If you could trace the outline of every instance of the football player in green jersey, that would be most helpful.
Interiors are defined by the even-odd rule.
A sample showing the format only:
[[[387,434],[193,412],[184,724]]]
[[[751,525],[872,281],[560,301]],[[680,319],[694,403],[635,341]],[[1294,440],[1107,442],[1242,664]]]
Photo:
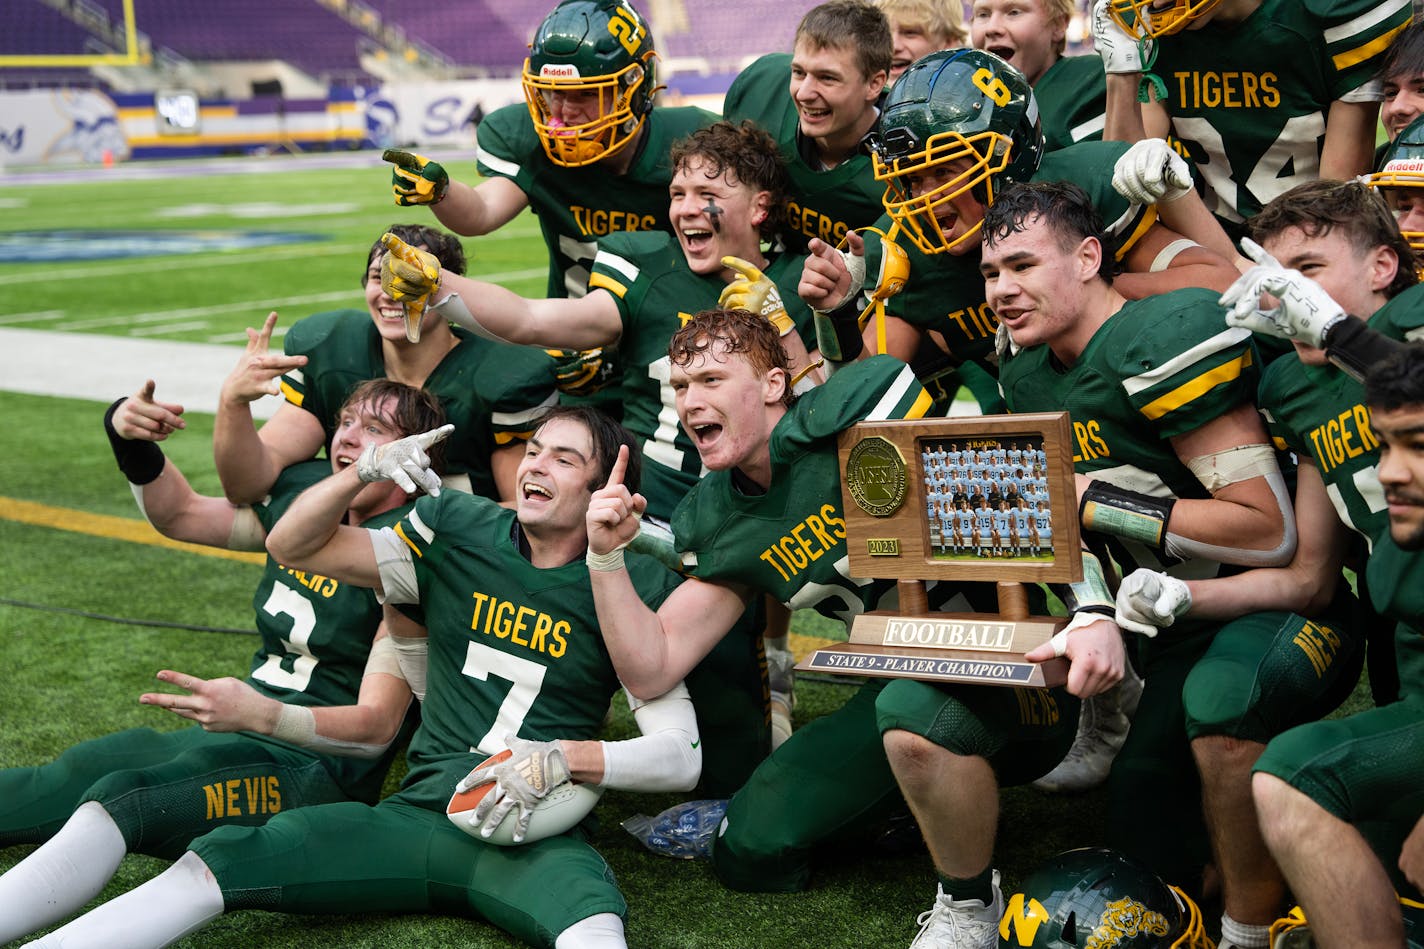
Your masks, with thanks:
[[[536,213],[550,255],[548,297],[583,295],[599,238],[624,231],[671,230],[665,197],[672,170],[667,153],[673,141],[716,119],[711,113],[693,107],[655,108],[657,56],[647,22],[627,0],[562,0],[537,28],[521,78],[526,101],[492,111],[479,125],[477,163],[484,180],[475,186],[452,180],[440,164],[407,152],[391,151],[384,156],[394,164],[392,183],[397,205],[427,204],[444,226],[466,237],[492,233],[527,208]]]
[[[787,233],[784,238],[787,248],[802,253],[812,238],[836,244],[852,229],[872,224],[880,215],[880,187],[874,182],[864,141],[875,125],[892,58],[892,41],[886,16],[867,0],[830,0],[811,9],[798,24],[793,54],[767,54],[746,67],[731,84],[724,101],[723,113],[729,121],[752,120],[774,136],[791,178],[786,205]]]
[[[891,84],[914,62],[931,51],[965,46],[970,32],[965,28],[963,4],[958,0],[876,0],[876,5],[886,17],[892,36],[892,54],[887,83]]]
[[[902,290],[888,301],[887,317],[867,323],[861,340],[859,286],[844,257],[827,243],[813,244],[800,287],[801,298],[826,317],[818,321],[819,351],[830,359],[851,359],[866,349],[913,360],[926,338],[952,363],[978,362],[992,371],[998,322],[984,298],[977,272],[982,216],[999,191],[1014,180],[1072,180],[1082,183],[1111,227],[1115,254],[1122,262],[1121,292],[1133,298],[1184,286],[1226,287],[1237,274],[1228,261],[1158,221],[1182,212],[1182,222],[1203,224],[1218,237],[1203,236],[1204,241],[1224,242],[1224,237],[1189,188],[1152,206],[1134,203],[1114,189],[1112,167],[1131,156],[1121,143],[1087,142],[1044,155],[1036,98],[1022,72],[982,49],[931,53],[909,69],[887,96],[872,153],[877,177],[885,181],[884,207],[909,246],[909,277]],[[852,265],[861,239],[854,234],[849,241]]]
[[[381,592],[391,630],[428,638],[428,678],[418,728],[407,752],[411,768],[400,790],[374,806],[341,803],[279,814],[265,826],[206,834],[166,873],[50,935],[55,945],[99,947],[122,927],[140,945],[166,945],[230,910],[249,908],[307,913],[440,912],[486,920],[535,946],[623,949],[625,903],[608,867],[578,828],[505,847],[476,839],[445,816],[447,800],[475,766],[508,747],[515,755],[500,768],[496,792],[531,808],[572,780],[634,790],[686,790],[695,782],[699,765],[696,721],[684,699],[665,712],[659,732],[617,743],[595,740],[618,682],[598,631],[585,563],[584,515],[594,486],[607,480],[622,450],[637,449],[628,432],[592,408],[557,409],[530,439],[520,469],[516,511],[456,490],[423,499],[393,527],[374,532],[342,523],[342,508],[372,480],[426,477],[427,450],[445,431],[427,432],[383,446],[361,465],[339,471],[302,494],[267,537],[271,554],[282,562]],[[639,591],[656,605],[675,587],[677,577],[650,558],[628,557]],[[636,460],[621,465],[636,480]]]
[[[647,501],[627,486],[612,483],[595,497],[589,511],[590,556],[600,621],[621,676],[634,694],[653,694],[674,680],[725,634],[749,597],[767,592],[789,606],[811,608],[845,623],[863,611],[892,604],[894,583],[847,576],[846,535],[839,499],[838,432],[862,420],[922,417],[931,401],[904,364],[885,357],[859,362],[800,396],[793,396],[785,357],[770,326],[743,311],[714,310],[699,314],[676,334],[669,348],[678,415],[710,471],[680,506],[672,524],[688,578],[656,613],[636,600],[620,565],[619,547],[637,530],[635,515]],[[691,844],[710,856],[720,880],[735,889],[794,891],[808,886],[814,845],[838,834],[865,828],[869,816],[894,808],[899,799],[875,719],[876,700],[886,684],[873,680],[837,710],[797,731],[767,759],[725,807],[725,819],[699,820],[708,833]],[[993,715],[1007,711],[986,696]],[[994,691],[1014,702],[1010,689]]]
[[[1402,700],[1338,720],[1309,724],[1286,733],[1269,744],[1253,778],[1253,792],[1266,842],[1305,912],[1316,946],[1395,947],[1406,944],[1392,877],[1381,860],[1395,861],[1393,848],[1377,853],[1379,835],[1364,829],[1379,822],[1399,829],[1415,827],[1397,860],[1412,882],[1419,883],[1421,830],[1416,824],[1424,807],[1418,776],[1424,761],[1424,705],[1419,666],[1401,670]],[[1383,443],[1377,475],[1388,507],[1389,533],[1378,540],[1368,562],[1367,581],[1375,605],[1402,621],[1416,640],[1424,626],[1424,562],[1418,553],[1424,546],[1424,453],[1420,434],[1424,429],[1424,351],[1414,342],[1403,352],[1372,368],[1366,377],[1365,397],[1374,431]]]
[[[1367,177],[1368,184],[1378,189],[1395,215],[1398,227],[1417,254],[1424,252],[1424,115],[1413,120],[1395,135],[1382,151],[1378,170]]]
[[[644,481],[652,518],[664,524],[704,470],[692,440],[670,422],[674,396],[668,381],[667,341],[682,324],[683,315],[720,304],[749,306],[774,321],[793,364],[800,370],[810,363],[801,335],[781,301],[790,300],[809,336],[809,312],[792,293],[802,265],[800,256],[761,250],[777,231],[786,177],[776,146],[767,133],[753,125],[722,122],[695,132],[675,145],[670,157],[676,169],[670,188],[670,213],[676,236],[659,232],[612,236],[601,242],[586,296],[528,300],[500,287],[441,271],[433,260],[411,265],[394,254],[390,259],[389,292],[398,300],[430,295],[432,308],[476,332],[516,343],[583,350],[617,343],[625,366],[623,419],[645,452]],[[699,710],[709,763],[708,776],[720,794],[730,793],[764,754],[769,736],[747,748],[741,743],[765,729],[746,720],[763,721],[762,682],[754,641],[742,636],[727,639],[707,667],[691,676],[688,684]],[[431,292],[430,269],[438,273],[439,288]]]
[[[1098,55],[1065,56],[1066,36],[1075,8],[1074,0],[974,0],[970,15],[971,45],[995,54],[1021,71],[1032,86],[1040,108],[1046,150],[1054,150],[1081,141],[1102,140],[1106,116],[1104,66]]]
[[[1416,20],[1393,40],[1381,66],[1378,76],[1383,97],[1380,108],[1380,123],[1391,141],[1396,139],[1403,130],[1424,112],[1424,22]]]
[[[315,457],[334,429],[336,411],[351,388],[365,379],[385,377],[434,392],[458,431],[444,449],[451,468],[449,485],[496,498],[513,497],[513,472],[521,452],[521,441],[557,398],[548,355],[495,346],[449,324],[429,308],[422,313],[417,343],[409,340],[405,309],[381,291],[380,266],[386,252],[379,240],[368,251],[361,274],[367,310],[336,310],[297,321],[286,334],[283,355],[267,351],[277,318],[272,312],[260,331],[250,329],[247,352],[223,385],[215,421],[214,456],[225,493],[233,503],[255,503],[264,497],[278,472],[288,465]],[[452,272],[464,272],[464,253],[457,239],[434,228],[397,224],[392,230],[413,245],[424,247]],[[249,405],[258,398],[280,392],[285,401],[258,431]]]
[[[6,942],[65,918],[97,895],[130,851],[174,860],[193,839],[221,825],[259,826],[278,813],[333,801],[376,801],[409,703],[388,637],[376,637],[383,611],[371,591],[312,574],[293,572],[269,556],[253,600],[261,642],[247,679],[202,680],[166,669],[157,676],[190,692],[190,696],[147,694],[143,699],[201,724],[182,731],[131,730],[80,743],[49,764],[0,770],[0,845],[44,843],[0,878],[0,938]],[[302,463],[283,472],[264,504],[236,508],[223,498],[198,495],[157,444],[182,425],[182,406],[155,401],[153,381],[111,407],[104,420],[112,446],[142,512],[161,533],[170,538],[232,550],[261,550],[268,529],[302,490],[334,472],[356,465],[365,451],[444,423],[443,413],[428,393],[386,380],[374,380],[357,389],[342,408],[329,462]],[[412,495],[391,482],[369,485],[345,509],[351,523],[377,528],[398,521]],[[356,703],[394,698],[386,715],[338,738],[331,731],[333,708]],[[267,708],[262,722],[237,724],[220,707],[234,701]]]
[[[1147,570],[1128,575],[1118,593],[1119,625],[1150,633],[1150,625],[1170,625],[1177,614],[1226,621],[1182,688],[1188,733],[1204,787],[1205,811],[1224,894],[1223,936],[1234,946],[1265,946],[1267,926],[1284,910],[1285,885],[1261,838],[1248,792],[1251,769],[1271,738],[1290,727],[1321,717],[1352,689],[1370,628],[1377,628],[1370,681],[1381,705],[1398,695],[1390,625],[1362,612],[1340,577],[1345,558],[1363,558],[1346,531],[1353,528],[1367,544],[1388,526],[1377,481],[1378,441],[1370,429],[1359,382],[1327,365],[1324,351],[1296,342],[1295,351],[1275,359],[1265,372],[1257,401],[1276,443],[1307,463],[1297,468],[1294,507],[1300,542],[1293,561],[1285,568],[1246,571],[1229,577],[1185,581]],[[1297,186],[1270,203],[1250,223],[1253,236],[1279,261],[1316,281],[1341,306],[1393,334],[1405,330],[1390,315],[1418,306],[1413,257],[1382,202],[1361,184],[1320,180]]]
[[[1207,186],[1207,204],[1234,236],[1243,232],[1241,224],[1290,187],[1313,178],[1349,179],[1371,170],[1379,93],[1371,82],[1390,44],[1412,20],[1411,0],[1109,0],[1109,12],[1131,35],[1155,38],[1156,60],[1148,67],[1165,85],[1166,97],[1144,105],[1134,96],[1111,97],[1109,122],[1131,142],[1143,136],[1163,138],[1169,131],[1186,149]],[[1113,115],[1115,110],[1128,110],[1126,118]]]
[[[1225,565],[1276,567],[1288,565],[1296,547],[1296,529],[1285,484],[1252,399],[1256,386],[1255,354],[1248,333],[1224,326],[1216,294],[1195,288],[1128,302],[1115,292],[1103,257],[1100,225],[1085,193],[1072,184],[1035,183],[1006,189],[986,215],[983,271],[988,299],[1022,348],[1001,366],[1000,379],[1010,411],[1069,410],[1073,418],[1082,528],[1088,539],[1107,548],[1119,564],[1211,576]],[[1139,826],[1161,819],[1159,808],[1199,813],[1181,703],[1182,681],[1211,641],[1215,626],[1199,622],[1164,637],[1133,642],[1146,684],[1134,724],[1108,778],[1110,804]],[[1199,870],[1183,852],[1199,842],[1180,831],[1148,842],[1130,831],[1112,845],[1138,855],[1176,880],[1192,880]]]

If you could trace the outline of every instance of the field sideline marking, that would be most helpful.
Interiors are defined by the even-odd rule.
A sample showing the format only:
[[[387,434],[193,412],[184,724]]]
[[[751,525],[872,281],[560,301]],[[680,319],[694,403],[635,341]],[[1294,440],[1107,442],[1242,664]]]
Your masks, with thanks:
[[[262,553],[233,551],[175,541],[160,535],[147,521],[91,513],[0,496],[0,519],[108,539],[114,539],[258,565],[264,564],[266,559]],[[838,641],[791,632],[788,637],[793,651],[799,659],[810,651]]]
[[[234,551],[175,541],[161,535],[146,521],[92,513],[0,496],[0,519],[98,537],[126,541],[213,557],[260,565],[265,564],[266,555],[256,552]]]

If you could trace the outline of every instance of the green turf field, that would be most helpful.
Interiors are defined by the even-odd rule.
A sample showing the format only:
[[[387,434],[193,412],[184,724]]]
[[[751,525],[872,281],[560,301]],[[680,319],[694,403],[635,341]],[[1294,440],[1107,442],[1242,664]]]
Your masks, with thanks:
[[[244,675],[252,649],[250,597],[259,569],[249,563],[114,538],[110,516],[136,523],[138,515],[101,430],[101,403],[0,392],[0,413],[6,420],[0,463],[0,645],[6,658],[0,678],[0,768],[39,763],[87,737],[126,727],[173,728],[182,722],[136,702],[161,667],[207,676]],[[359,285],[368,246],[390,222],[433,223],[429,211],[392,206],[387,167],[371,152],[368,167],[322,170],[255,159],[244,174],[202,174],[201,163],[180,166],[184,175],[133,181],[119,177],[18,185],[0,176],[0,248],[40,244],[51,231],[195,232],[205,239],[252,231],[299,232],[321,240],[276,247],[86,261],[67,260],[59,243],[50,260],[0,263],[0,327],[230,344],[275,308],[284,326],[314,311],[363,304]],[[706,866],[653,857],[617,827],[621,818],[675,804],[678,796],[614,794],[605,795],[597,840],[629,899],[629,944],[641,947],[899,947],[908,944],[935,890],[930,864],[923,852],[889,857],[861,838],[827,849],[808,893],[783,895],[738,894],[720,888]],[[354,947],[509,946],[513,943],[485,924],[443,917],[296,917],[250,912],[230,915],[181,944],[187,946]],[[1005,793],[998,861],[1009,887],[1039,860],[1063,848],[1097,842],[1104,822],[1099,795],[1055,799],[1023,788]],[[471,270],[531,296],[543,290],[546,259],[534,219],[526,214],[494,236],[465,240]],[[199,491],[218,494],[210,453],[211,417],[191,414],[188,428],[164,445]],[[817,680],[799,686],[798,726],[845,700],[849,687]],[[129,889],[163,868],[157,860],[130,856],[103,899]],[[831,635],[826,623],[799,613],[792,629],[807,635]],[[133,387],[149,375],[163,381],[163,366],[131,366]],[[0,871],[14,865],[30,848],[0,849]],[[472,161],[442,158],[455,176],[473,173]],[[616,716],[612,737],[626,737],[632,727],[627,713]]]

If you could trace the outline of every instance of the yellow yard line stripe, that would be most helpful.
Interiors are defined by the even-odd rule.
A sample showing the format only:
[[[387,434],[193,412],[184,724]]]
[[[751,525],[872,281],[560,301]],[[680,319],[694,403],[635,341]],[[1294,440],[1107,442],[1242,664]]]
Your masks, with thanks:
[[[257,552],[232,551],[170,540],[160,534],[146,521],[91,513],[4,497],[0,497],[0,519],[94,536],[143,544],[259,565],[265,563],[265,556]]]
[[[143,544],[208,556],[261,565],[266,561],[262,553],[231,551],[170,540],[160,534],[146,521],[91,513],[0,496],[0,519],[105,538]],[[832,644],[838,640],[792,633],[788,636],[791,647],[799,660],[811,651]]]

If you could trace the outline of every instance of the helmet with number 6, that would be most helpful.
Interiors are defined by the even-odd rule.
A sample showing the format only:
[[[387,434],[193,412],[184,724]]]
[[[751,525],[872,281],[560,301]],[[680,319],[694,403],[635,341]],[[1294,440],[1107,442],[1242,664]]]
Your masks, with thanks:
[[[1204,931],[1199,910],[1179,889],[1169,886],[1144,866],[1118,852],[1103,848],[1086,848],[1063,853],[1047,861],[1024,881],[1022,888],[1009,899],[999,926],[999,949],[1096,949],[1109,946],[1119,949],[1207,949],[1212,945]]]
[[[1375,189],[1384,189],[1383,197],[1398,217],[1401,233],[1418,255],[1424,252],[1424,115],[1412,121],[1387,148],[1380,163],[1380,170],[1367,177],[1368,184]]]
[[[883,107],[878,131],[870,142],[875,177],[888,183],[883,200],[886,211],[922,252],[932,254],[947,251],[979,233],[981,221],[952,236],[945,235],[938,218],[949,212],[950,202],[967,193],[983,207],[992,204],[995,193],[1011,182],[1029,180],[1037,169],[1044,149],[1037,104],[1024,74],[1000,58],[982,50],[960,49],[932,53],[914,63],[893,85]]]
[[[522,84],[533,123],[549,159],[559,166],[580,167],[613,155],[634,140],[651,110],[656,89],[654,64],[656,57],[646,20],[624,0],[564,0],[539,26],[523,69]]]
[[[1153,39],[1179,32],[1194,20],[1209,12],[1219,4],[1221,0],[1109,0],[1109,13],[1129,35]]]

